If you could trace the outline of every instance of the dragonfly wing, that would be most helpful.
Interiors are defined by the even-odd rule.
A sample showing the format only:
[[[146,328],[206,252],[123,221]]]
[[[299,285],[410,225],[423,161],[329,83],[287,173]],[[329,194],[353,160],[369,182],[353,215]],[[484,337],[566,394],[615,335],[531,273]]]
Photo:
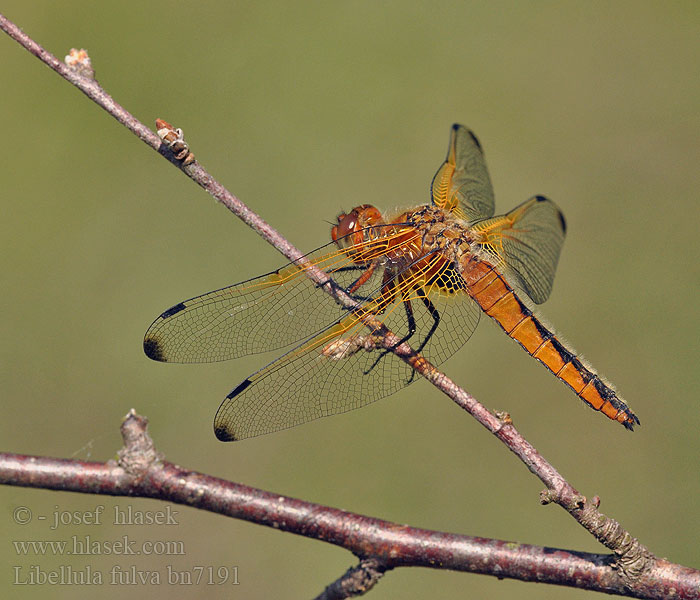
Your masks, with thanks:
[[[485,220],[474,224],[473,228],[483,236],[480,243],[485,250],[498,258],[507,268],[509,274],[517,285],[523,289],[535,303],[540,304],[549,297],[552,287],[555,273],[566,231],[566,223],[563,215],[554,202],[542,196],[534,196],[505,215]]]
[[[221,441],[232,441],[265,434],[295,426],[322,417],[349,411],[366,405],[405,387],[417,378],[411,368],[392,353],[381,347],[355,312],[350,314],[299,345],[248,378],[232,391],[221,404],[214,421],[215,434]],[[423,345],[422,352],[433,364],[438,364],[450,356],[465,343],[476,327],[482,310],[452,281],[449,288],[437,279],[425,287],[432,309],[428,309],[419,292],[410,286],[416,279],[404,274],[397,298],[376,317],[383,322],[400,338],[405,338],[415,350]],[[404,302],[398,299],[398,295],[410,300],[416,332],[411,336]],[[449,278],[459,277],[455,270],[451,270]]]
[[[455,124],[452,128],[450,141],[446,160],[434,176],[431,187],[432,203],[466,221],[472,221],[492,216],[494,212],[494,197],[493,190],[480,143],[474,133],[462,125]]]
[[[353,336],[368,332],[357,322],[353,325],[341,321],[292,350],[249,377],[228,395],[217,412],[214,423],[216,437],[224,442],[252,437],[295,426],[321,417],[346,411],[368,404],[377,398],[377,384],[381,383],[387,363],[380,365],[358,380],[357,373],[370,368],[371,362],[367,352],[361,351],[343,358],[333,358],[332,346],[327,352],[330,356],[324,355],[324,350],[337,340],[342,330],[348,340]],[[388,376],[387,381],[400,381]]]
[[[308,337],[339,318],[345,311],[331,297],[324,293],[306,276],[304,267],[291,263],[273,272],[178,303],[163,313],[149,326],[144,339],[144,350],[150,358],[165,362],[191,363],[214,362],[284,347]],[[364,268],[353,263],[347,255],[333,244],[328,244],[307,255],[307,260],[327,272],[340,287],[346,288],[359,277]]]

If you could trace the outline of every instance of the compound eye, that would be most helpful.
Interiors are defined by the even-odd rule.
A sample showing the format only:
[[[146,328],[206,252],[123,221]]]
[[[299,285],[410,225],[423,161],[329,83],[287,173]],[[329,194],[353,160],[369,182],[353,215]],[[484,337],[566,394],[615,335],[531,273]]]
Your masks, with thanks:
[[[333,239],[341,238],[354,232],[357,226],[357,217],[353,212],[349,215],[341,215],[338,219],[338,225],[334,227],[332,232],[337,236]]]

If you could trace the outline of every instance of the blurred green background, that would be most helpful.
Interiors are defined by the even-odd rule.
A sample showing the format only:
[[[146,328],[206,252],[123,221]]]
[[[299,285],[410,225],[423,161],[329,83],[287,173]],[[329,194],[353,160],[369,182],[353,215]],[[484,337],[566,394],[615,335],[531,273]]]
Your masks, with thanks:
[[[538,192],[556,200],[570,226],[552,296],[540,314],[618,388],[643,422],[634,435],[589,409],[485,319],[466,348],[443,366],[446,372],[490,408],[510,411],[518,428],[584,495],[602,497],[602,507],[660,557],[700,568],[698,358],[698,152],[700,84],[697,75],[700,10],[696,2],[451,2],[432,6],[395,2],[374,3],[3,2],[3,12],[60,59],[73,47],[88,49],[101,85],[149,127],[157,116],[183,128],[196,157],[224,184],[302,249],[311,249],[328,241],[329,222],[341,210],[366,202],[388,209],[427,202],[430,179],[443,159],[452,122],[472,127],[483,142],[501,213]],[[120,445],[119,420],[132,407],[150,418],[150,432],[168,461],[264,489],[414,526],[593,552],[605,551],[560,508],[538,504],[542,485],[503,446],[423,380],[369,408],[228,446],[215,441],[211,423],[220,401],[242,379],[275,355],[202,366],[162,365],[145,359],[141,337],[154,317],[177,301],[274,269],[285,261],[270,246],[73,88],[3,34],[0,38],[0,121],[2,125],[2,417],[0,433],[3,451],[94,460],[112,459]],[[122,598],[125,590],[109,584],[93,587],[13,585],[35,564],[46,571],[65,565],[108,572],[114,564],[147,572],[237,565],[240,586],[133,586],[127,591],[156,598],[311,597],[356,561],[350,554],[333,546],[177,505],[177,527],[111,526],[112,507],[159,511],[162,502],[3,487],[0,521],[3,597]],[[371,598],[584,598],[584,592],[430,569],[402,569],[386,575]],[[100,540],[183,541],[185,556],[20,556],[12,540],[69,540],[74,535]],[[53,511],[90,511],[104,504],[107,524],[50,528]],[[15,507],[30,507],[35,519],[23,527],[12,520]]]

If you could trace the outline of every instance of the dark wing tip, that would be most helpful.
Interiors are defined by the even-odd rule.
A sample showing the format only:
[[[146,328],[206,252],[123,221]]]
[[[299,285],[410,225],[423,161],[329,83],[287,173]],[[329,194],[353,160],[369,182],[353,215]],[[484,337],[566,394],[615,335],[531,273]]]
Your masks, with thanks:
[[[151,337],[145,337],[143,344],[143,348],[145,353],[147,357],[153,360],[161,362],[167,362],[161,345],[157,338]]]
[[[237,441],[235,437],[231,434],[227,428],[223,426],[215,425],[214,430],[215,435],[218,440],[224,442]]]
[[[162,313],[159,318],[166,319],[180,312],[186,308],[186,304],[182,302],[173,306]]]
[[[567,230],[567,224],[564,216],[562,212],[558,210],[558,215],[563,234],[565,234]]]
[[[562,230],[562,233],[566,234],[567,230],[567,224],[564,216],[562,212],[555,206],[559,220],[559,223]],[[541,195],[536,195],[535,197],[536,201],[541,202],[553,202],[546,197]]]
[[[480,142],[476,136],[471,130],[467,129],[467,131],[472,139],[477,148],[483,152],[483,149]]]
[[[480,142],[472,130],[467,127],[463,125],[458,123],[453,123],[452,128],[453,132],[456,132],[460,130],[464,130],[470,136],[472,140],[479,150],[483,151],[483,149]]]
[[[224,401],[218,411],[214,421],[214,432],[218,440],[226,442],[229,441],[237,441],[241,438],[236,435],[232,430],[230,426],[225,423],[228,419],[219,417],[224,406],[229,406],[229,401],[241,393],[253,383],[250,379],[246,379],[227,395]]]
[[[143,348],[146,356],[153,360],[161,362],[167,362],[168,360],[165,356],[163,348],[158,338],[154,336],[152,332],[158,329],[157,324],[161,321],[165,320],[182,311],[186,308],[186,304],[182,302],[171,307],[162,313],[150,327],[146,334],[143,344]]]

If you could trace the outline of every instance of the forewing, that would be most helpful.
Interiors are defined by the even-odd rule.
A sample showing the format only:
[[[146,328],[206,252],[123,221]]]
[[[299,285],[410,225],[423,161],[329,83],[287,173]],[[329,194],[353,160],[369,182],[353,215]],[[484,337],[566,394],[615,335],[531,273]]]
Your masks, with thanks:
[[[481,245],[488,252],[497,257],[507,268],[508,273],[535,303],[541,304],[549,297],[552,287],[555,273],[566,231],[566,223],[563,215],[554,202],[542,196],[534,196],[505,215],[485,220],[473,225],[474,229],[482,235]]]
[[[466,221],[472,221],[492,216],[494,212],[494,196],[481,145],[473,132],[461,125],[455,124],[452,128],[446,161],[436,173],[431,186],[432,201],[436,205]]]
[[[330,327],[296,347],[248,378],[229,394],[218,410],[214,424],[215,433],[221,441],[231,441],[252,437],[295,426],[319,418],[359,408],[397,391],[418,378],[406,363],[376,344],[369,330],[361,321],[357,313],[350,313]],[[448,285],[437,280],[424,287],[434,310],[439,314],[439,324],[421,351],[436,366],[450,356],[465,343],[477,326],[481,310],[464,292],[463,283],[453,268],[441,278],[450,280]],[[377,318],[383,322],[400,338],[408,337],[408,320],[403,299],[410,300],[416,325],[416,333],[406,341],[415,349],[420,347],[435,324],[434,313],[427,308],[412,284],[420,279],[412,273],[404,273],[394,299]],[[383,290],[373,295],[378,303],[388,287],[384,281]],[[364,308],[372,313],[372,303]]]
[[[290,263],[274,272],[180,302],[164,312],[154,321],[145,334],[144,351],[150,358],[165,362],[188,363],[216,362],[284,347],[312,335],[337,320],[347,312],[308,278],[303,267]],[[347,251],[339,250],[335,244],[328,244],[307,255],[305,259],[328,273],[336,284],[343,288],[350,286],[366,268],[353,262]],[[369,245],[364,250],[364,258],[369,259],[381,250]],[[362,290],[368,285],[377,286],[376,282],[369,282],[356,291],[358,300],[362,300]]]

